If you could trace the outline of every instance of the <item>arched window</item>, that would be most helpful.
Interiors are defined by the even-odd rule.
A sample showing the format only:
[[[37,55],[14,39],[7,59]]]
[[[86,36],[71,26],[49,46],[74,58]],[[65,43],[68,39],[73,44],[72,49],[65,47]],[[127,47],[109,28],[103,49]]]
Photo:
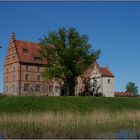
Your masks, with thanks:
[[[41,88],[41,85],[37,84],[36,87],[36,91],[39,92],[40,92]]]
[[[25,84],[24,85],[24,91],[29,91],[29,84],[27,83]]]
[[[13,85],[12,90],[13,94],[15,91],[15,85]]]
[[[53,86],[51,84],[49,87],[49,92],[52,93],[53,91]]]

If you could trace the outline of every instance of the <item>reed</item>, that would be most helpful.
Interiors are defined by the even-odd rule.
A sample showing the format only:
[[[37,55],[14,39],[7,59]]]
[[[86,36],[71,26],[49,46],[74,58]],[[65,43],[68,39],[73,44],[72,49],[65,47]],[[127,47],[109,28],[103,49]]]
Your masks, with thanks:
[[[4,138],[103,138],[107,137],[108,138],[110,136],[105,136],[105,132],[112,132],[119,129],[125,128],[129,128],[133,129],[140,130],[140,111],[138,110],[133,110],[125,111],[127,110],[121,111],[113,112],[102,110],[97,110],[89,113],[85,113],[63,112],[42,112],[34,113],[36,112],[24,113],[1,113],[0,116],[0,129],[4,136]],[[113,138],[113,136],[110,137]]]

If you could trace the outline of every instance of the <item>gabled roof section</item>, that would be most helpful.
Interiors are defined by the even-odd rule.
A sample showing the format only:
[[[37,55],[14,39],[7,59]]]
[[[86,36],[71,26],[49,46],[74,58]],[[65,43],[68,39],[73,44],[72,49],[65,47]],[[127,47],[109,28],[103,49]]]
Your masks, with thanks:
[[[39,64],[46,64],[46,61],[42,60],[40,52],[40,46],[36,43],[28,42],[19,40],[15,40],[15,46],[16,46],[19,57],[20,62],[30,63]]]
[[[108,68],[104,67],[100,67],[99,70],[101,74],[101,76],[106,77],[114,77],[114,76]]]

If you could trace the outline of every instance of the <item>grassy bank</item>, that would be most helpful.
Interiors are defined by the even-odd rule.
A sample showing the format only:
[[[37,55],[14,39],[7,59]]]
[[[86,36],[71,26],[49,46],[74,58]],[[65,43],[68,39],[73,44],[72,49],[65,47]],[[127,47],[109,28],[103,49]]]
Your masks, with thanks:
[[[116,131],[120,129],[125,129],[138,130],[140,133],[140,111],[125,111],[113,112],[109,112],[102,110],[92,112],[83,114],[79,113],[72,113],[68,112],[60,113],[50,113],[46,112],[42,113],[13,114],[5,113],[0,115],[0,120],[1,132],[3,132],[4,138],[115,138],[115,135],[111,135],[114,133],[109,133]]]
[[[122,129],[134,129],[138,131],[140,130],[140,98],[119,98],[91,97],[30,97],[32,96],[24,97],[10,97],[2,96],[0,99],[0,131],[5,138],[115,138],[112,132]]]
[[[140,98],[135,98],[117,97],[113,98],[97,97],[30,97],[32,96],[24,97],[10,97],[2,96],[4,97],[0,97],[0,112],[4,112],[15,113],[20,112],[18,113],[31,112],[62,112],[66,111],[73,112],[82,112],[80,113],[90,112],[98,110],[114,111],[129,110],[140,110]]]

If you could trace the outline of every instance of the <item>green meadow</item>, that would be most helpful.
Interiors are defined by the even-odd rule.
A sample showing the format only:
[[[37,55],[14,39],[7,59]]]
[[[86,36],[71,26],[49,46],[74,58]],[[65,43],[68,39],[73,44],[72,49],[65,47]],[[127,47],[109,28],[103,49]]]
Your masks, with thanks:
[[[81,97],[77,96],[73,97],[67,96],[54,97],[42,96],[25,96],[19,97],[10,96],[12,97],[5,96],[1,96],[0,99],[0,112],[16,113],[33,112],[65,112],[63,111],[72,112],[79,112],[83,113],[90,112],[98,110],[112,111],[131,110],[140,110],[140,98],[120,97],[95,97]]]

